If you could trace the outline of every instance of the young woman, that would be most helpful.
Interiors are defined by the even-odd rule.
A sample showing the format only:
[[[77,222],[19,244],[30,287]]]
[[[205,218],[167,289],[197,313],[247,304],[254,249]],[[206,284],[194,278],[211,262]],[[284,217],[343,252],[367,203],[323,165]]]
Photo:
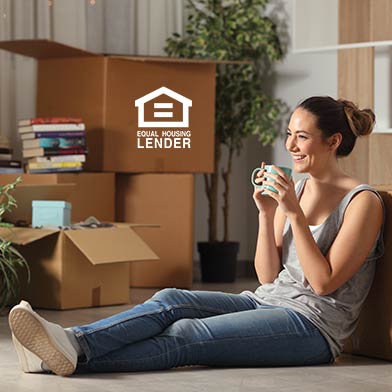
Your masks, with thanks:
[[[255,266],[261,286],[254,292],[246,291],[240,294],[170,289],[159,290],[151,299],[124,312],[88,325],[65,329],[42,318],[24,301],[11,310],[9,320],[14,342],[22,368],[25,372],[50,371],[60,375],[67,375],[77,372],[106,372],[155,370],[190,365],[254,367],[263,366],[314,365],[334,362],[342,348],[342,340],[353,332],[362,304],[370,289],[376,265],[375,260],[383,254],[382,238],[384,215],[383,203],[378,193],[371,187],[343,173],[336,158],[349,155],[358,137],[366,135],[372,131],[375,118],[372,110],[360,110],[351,102],[324,97],[312,97],[302,102],[292,114],[287,132],[286,148],[293,158],[294,171],[309,174],[295,185],[277,166],[278,175],[269,174],[267,179],[262,169],[256,182],[274,186],[279,194],[266,190],[268,195],[261,195],[260,189],[255,189],[253,195],[258,210],[259,230],[255,260]]]

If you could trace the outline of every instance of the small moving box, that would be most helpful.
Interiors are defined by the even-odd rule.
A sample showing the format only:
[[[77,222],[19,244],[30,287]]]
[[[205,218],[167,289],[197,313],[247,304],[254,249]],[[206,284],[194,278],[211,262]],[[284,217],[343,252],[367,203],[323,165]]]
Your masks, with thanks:
[[[111,228],[103,228],[72,230],[63,230],[55,229],[51,230],[27,228],[0,229],[0,237],[13,243],[28,262],[31,272],[31,282],[27,287],[24,273],[21,279],[22,283],[22,297],[30,302],[34,307],[56,309],[68,309],[129,303],[129,261],[158,260],[157,256],[143,240],[136,234],[131,225],[125,224],[119,224]]]
[[[32,227],[51,226],[58,227],[67,226],[71,226],[71,211],[72,207],[71,203],[59,200],[32,200]]]
[[[48,40],[17,40],[0,42],[0,49],[38,59],[37,96],[37,117],[81,116],[86,124],[88,151],[86,169],[92,171],[135,172],[213,172],[214,166],[216,61],[179,59],[163,57],[139,57],[96,54]]]
[[[129,286],[138,287],[168,287],[191,288],[193,280],[194,206],[194,176],[190,174],[117,174],[116,179],[116,221],[149,222],[158,224],[159,228],[151,230],[142,227],[135,229],[142,239],[146,241],[154,250],[158,254],[160,259],[159,263],[146,261],[130,264]]]

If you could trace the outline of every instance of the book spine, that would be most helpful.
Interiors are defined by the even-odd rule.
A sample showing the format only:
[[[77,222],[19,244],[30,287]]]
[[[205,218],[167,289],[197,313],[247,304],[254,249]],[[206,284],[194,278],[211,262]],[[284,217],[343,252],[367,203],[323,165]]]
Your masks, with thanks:
[[[66,172],[78,172],[82,171],[82,167],[78,167],[76,168],[55,168],[37,169],[32,169],[27,172],[31,173],[47,173]]]
[[[21,138],[22,140],[26,140],[44,138],[72,138],[85,137],[85,131],[66,131],[64,132],[33,132],[22,134],[21,133]]]
[[[11,160],[0,160],[0,167],[13,167],[20,168],[22,166],[21,161]]]
[[[25,149],[37,147],[50,148],[85,148],[85,137],[80,138],[43,138],[28,140],[23,140],[23,148]]]
[[[79,149],[44,149],[44,152],[45,156],[62,155],[84,154],[87,154],[87,149],[81,149],[77,148]]]
[[[23,173],[23,169],[22,168],[10,167],[0,167],[0,173],[4,174],[9,173]]]
[[[62,123],[60,124],[37,124],[29,126],[19,127],[18,129],[19,133],[32,132],[52,132],[75,131],[84,131],[85,129],[85,124],[83,123]]]
[[[30,149],[23,149],[22,153],[24,158],[29,158],[47,156],[68,155],[83,154],[87,154],[88,150],[85,148],[70,149],[46,148],[32,148]]]
[[[51,117],[49,118],[35,118],[20,120],[18,123],[19,126],[38,124],[49,124],[70,123],[81,123],[83,118],[79,117]]]
[[[28,169],[41,169],[62,168],[77,168],[82,167],[82,163],[80,162],[40,162],[42,163],[36,162],[37,163],[32,162],[34,163],[29,163],[27,166]]]
[[[30,158],[28,162],[35,162],[39,163],[48,162],[85,162],[86,160],[86,155],[82,154],[76,154],[74,155],[70,155],[54,156],[46,157],[48,156],[40,157],[36,157],[31,159]]]

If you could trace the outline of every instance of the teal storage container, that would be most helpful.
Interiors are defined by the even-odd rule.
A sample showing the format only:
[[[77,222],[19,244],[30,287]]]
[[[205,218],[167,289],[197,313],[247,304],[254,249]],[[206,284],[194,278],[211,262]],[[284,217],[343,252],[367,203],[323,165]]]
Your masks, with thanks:
[[[71,203],[64,201],[55,201],[34,200],[32,203],[32,227],[49,226],[53,226],[57,227],[68,226],[71,224]]]

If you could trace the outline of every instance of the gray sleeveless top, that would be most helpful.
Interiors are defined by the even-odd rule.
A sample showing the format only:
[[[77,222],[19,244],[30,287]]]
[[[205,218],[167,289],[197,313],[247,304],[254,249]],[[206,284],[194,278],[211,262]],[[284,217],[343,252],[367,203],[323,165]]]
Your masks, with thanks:
[[[241,293],[250,296],[261,304],[268,304],[286,307],[298,312],[308,318],[321,332],[329,344],[332,354],[336,358],[342,349],[342,341],[351,335],[355,328],[361,307],[370,289],[373,279],[376,265],[374,261],[384,254],[383,233],[384,223],[383,223],[376,241],[366,260],[356,274],[342,286],[332,293],[325,296],[319,296],[312,289],[304,275],[298,259],[289,219],[286,219],[283,235],[282,250],[282,260],[283,268],[273,283],[263,284],[255,292],[245,291]],[[328,251],[339,231],[342,224],[345,211],[352,198],[358,193],[364,190],[369,190],[375,193],[382,201],[381,197],[375,189],[366,184],[361,184],[347,193],[340,203],[327,219],[322,224],[315,226],[309,226],[315,240],[323,255],[327,255]],[[307,177],[296,183],[296,193],[299,200]],[[384,222],[385,220],[385,207],[384,212]]]

